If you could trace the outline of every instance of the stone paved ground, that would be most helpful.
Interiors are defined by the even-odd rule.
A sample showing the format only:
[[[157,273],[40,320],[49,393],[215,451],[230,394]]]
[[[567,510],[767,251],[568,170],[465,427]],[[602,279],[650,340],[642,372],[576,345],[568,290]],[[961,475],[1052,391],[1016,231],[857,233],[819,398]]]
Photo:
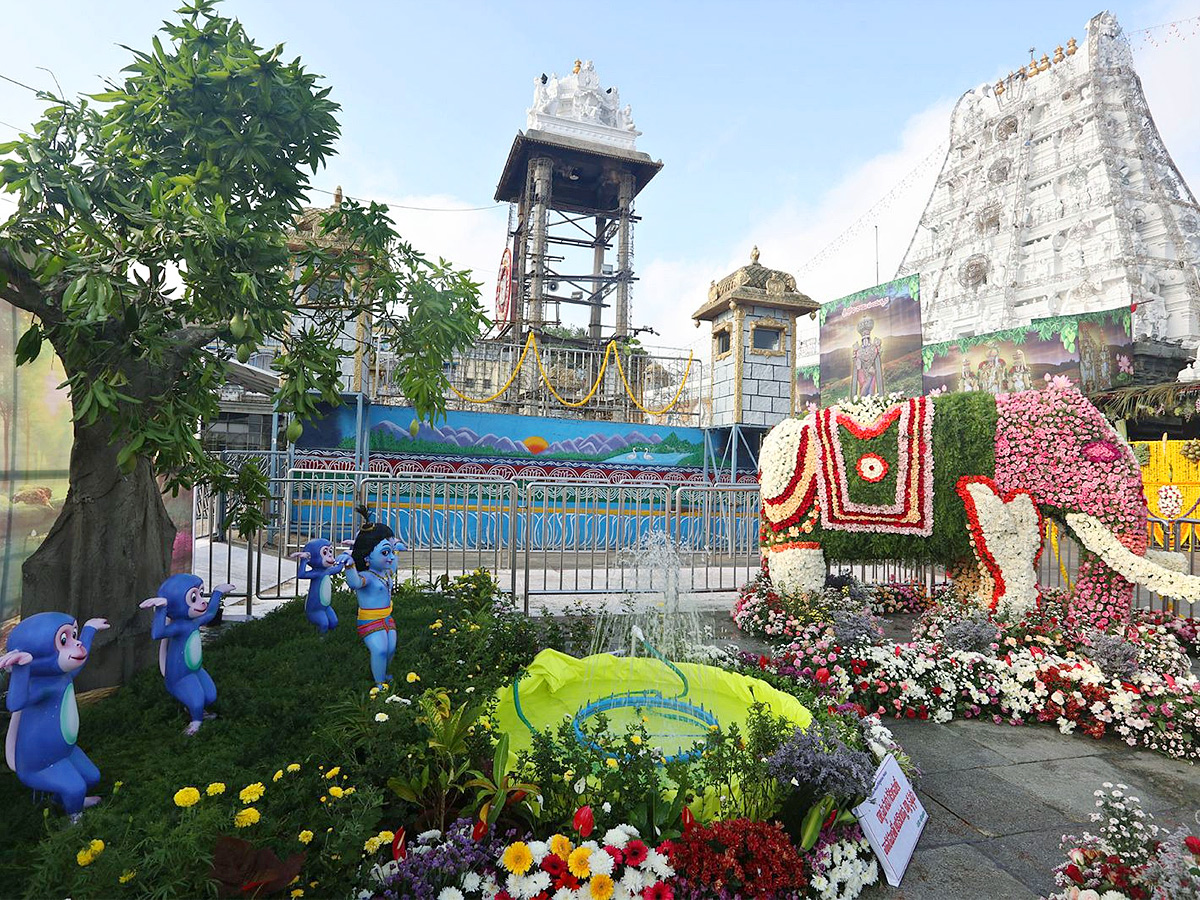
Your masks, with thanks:
[[[928,721],[890,720],[885,722],[923,772],[916,789],[929,818],[913,859],[899,888],[881,884],[863,892],[864,900],[960,900],[977,896],[994,900],[1032,900],[1054,891],[1052,871],[1063,859],[1058,845],[1062,834],[1079,834],[1089,826],[1089,815],[1095,809],[1093,792],[1105,782],[1126,784],[1158,824],[1173,828],[1187,821],[1195,828],[1200,806],[1200,768],[1144,750],[1134,750],[1113,737],[1097,740],[1080,734],[1065,735],[1046,725],[1015,727],[970,719],[940,725]],[[716,643],[737,645],[753,652],[764,652],[766,647],[734,629],[727,615],[712,617]],[[914,617],[892,616],[886,622],[888,637],[907,641]]]

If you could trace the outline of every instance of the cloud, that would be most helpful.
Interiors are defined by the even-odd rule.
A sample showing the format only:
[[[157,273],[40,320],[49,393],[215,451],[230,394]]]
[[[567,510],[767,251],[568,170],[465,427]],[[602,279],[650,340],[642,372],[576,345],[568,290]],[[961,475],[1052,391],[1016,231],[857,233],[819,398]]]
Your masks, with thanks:
[[[729,236],[729,253],[721,260],[670,260],[655,257],[641,263],[635,294],[633,323],[653,325],[663,336],[662,342],[684,347],[697,344],[689,317],[705,300],[710,282],[748,263],[752,246],[758,245],[762,264],[796,274],[798,289],[821,303],[876,284],[875,225],[879,226],[879,282],[890,279],[902,259],[941,166],[953,100],[942,100],[911,116],[900,133],[898,143],[862,163],[810,203],[782,205],[747,233]],[[707,352],[707,331],[701,338]]]

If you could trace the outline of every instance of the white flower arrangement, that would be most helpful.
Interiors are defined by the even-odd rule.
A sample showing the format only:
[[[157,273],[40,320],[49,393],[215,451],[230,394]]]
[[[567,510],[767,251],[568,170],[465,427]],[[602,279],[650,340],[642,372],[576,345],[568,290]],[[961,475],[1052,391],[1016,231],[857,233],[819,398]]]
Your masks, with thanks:
[[[818,592],[824,587],[827,570],[823,552],[816,546],[809,548],[786,547],[772,550],[766,555],[771,579],[778,589],[789,592]]]
[[[1099,556],[1109,566],[1128,581],[1142,585],[1163,596],[1179,599],[1193,604],[1200,600],[1200,578],[1164,568],[1151,559],[1138,556],[1122,544],[1111,531],[1094,517],[1083,513],[1067,513],[1066,522],[1086,548]]]

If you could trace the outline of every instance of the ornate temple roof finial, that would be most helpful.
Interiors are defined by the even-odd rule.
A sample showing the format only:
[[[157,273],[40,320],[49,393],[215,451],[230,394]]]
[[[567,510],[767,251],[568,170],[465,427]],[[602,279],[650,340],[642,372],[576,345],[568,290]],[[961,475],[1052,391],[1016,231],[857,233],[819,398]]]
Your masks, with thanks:
[[[343,193],[342,186],[338,185],[335,190],[334,195],[334,206],[341,206],[343,199]]]
[[[576,59],[574,63],[573,74],[579,74],[581,70],[582,63],[582,59]]]
[[[1072,37],[1067,41],[1066,55],[1071,56],[1075,54],[1077,50],[1077,44],[1076,39]]]
[[[751,252],[751,265],[758,265],[759,263],[760,253],[757,245],[754,245]]]
[[[1056,64],[1063,62],[1065,60],[1064,49],[1062,45],[1056,47],[1054,56],[1052,61]]]

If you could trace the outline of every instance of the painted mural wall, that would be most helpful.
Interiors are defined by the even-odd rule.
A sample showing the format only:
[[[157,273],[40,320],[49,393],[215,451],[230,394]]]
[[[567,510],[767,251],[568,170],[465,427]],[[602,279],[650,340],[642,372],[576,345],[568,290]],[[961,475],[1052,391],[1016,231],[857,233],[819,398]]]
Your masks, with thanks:
[[[646,480],[667,481],[695,481],[703,478],[705,436],[700,428],[514,415],[467,411],[448,411],[445,418],[434,424],[419,421],[411,408],[373,405],[365,413],[373,469],[395,472],[458,472],[528,478],[583,478],[608,481]],[[321,419],[307,424],[298,445],[303,466],[343,468],[351,464],[357,411],[352,403],[329,409]],[[743,473],[753,480],[753,471]]]

